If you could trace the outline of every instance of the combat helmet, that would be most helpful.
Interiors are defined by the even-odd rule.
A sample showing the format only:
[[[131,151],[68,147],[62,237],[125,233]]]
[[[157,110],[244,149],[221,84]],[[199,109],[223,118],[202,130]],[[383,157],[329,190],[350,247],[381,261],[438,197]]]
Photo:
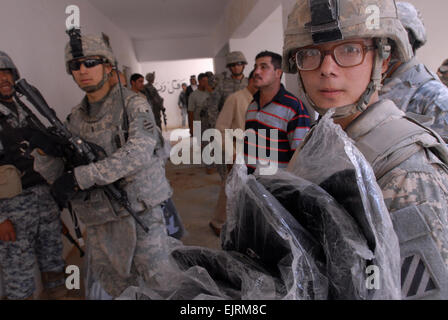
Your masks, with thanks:
[[[398,16],[405,29],[410,33],[409,39],[413,48],[417,49],[423,46],[427,41],[426,31],[421,13],[409,2],[397,2],[397,6]]]
[[[241,62],[242,63],[247,64],[247,61],[244,55],[241,51],[232,51],[234,52],[229,52],[226,56],[226,67],[228,67],[232,64]]]
[[[65,58],[66,70],[69,75],[71,72],[68,64],[71,60],[85,57],[94,56],[100,56],[106,59],[106,61],[112,65],[114,65],[116,61],[110,45],[106,37],[105,36],[85,35],[81,36],[79,32],[79,34],[75,36],[70,36],[70,40],[67,44],[65,48]]]
[[[155,79],[155,71],[151,73],[147,73],[145,77],[145,78],[149,83],[153,83]]]
[[[376,49],[375,60],[372,71],[371,81],[359,101],[351,105],[338,107],[333,117],[338,118],[346,117],[358,111],[364,111],[373,93],[381,88],[382,68],[383,60],[388,58],[393,48],[392,56],[403,62],[409,61],[413,56],[406,31],[398,18],[395,0],[298,0],[288,17],[287,28],[284,35],[283,58],[283,70],[288,73],[294,73],[298,72],[294,59],[294,54],[297,49],[312,45],[356,38],[375,38]],[[298,76],[299,88],[299,98],[307,103],[322,115],[327,111],[316,106],[306,93],[299,72]],[[376,13],[376,19],[372,20]]]
[[[14,82],[18,81],[20,79],[20,75],[18,70],[14,64],[12,60],[5,52],[1,51],[0,52],[0,69],[7,69],[11,70],[13,76]]]

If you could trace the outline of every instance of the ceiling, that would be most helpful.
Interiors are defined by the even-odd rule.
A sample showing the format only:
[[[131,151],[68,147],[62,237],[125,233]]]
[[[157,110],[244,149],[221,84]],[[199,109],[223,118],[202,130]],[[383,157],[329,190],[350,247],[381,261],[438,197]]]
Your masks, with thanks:
[[[179,38],[190,38],[210,36],[221,19],[223,12],[230,0],[129,0],[125,1],[119,0],[89,0],[89,2],[125,32],[134,40],[174,39]]]

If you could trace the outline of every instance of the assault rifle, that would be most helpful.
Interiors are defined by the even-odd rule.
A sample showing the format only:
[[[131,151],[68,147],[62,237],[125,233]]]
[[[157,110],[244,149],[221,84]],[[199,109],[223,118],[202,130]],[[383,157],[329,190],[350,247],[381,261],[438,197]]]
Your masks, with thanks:
[[[162,106],[161,113],[162,111],[164,126],[165,124],[165,129],[167,132],[167,120],[166,111],[165,113],[166,109]]]
[[[16,82],[16,91],[26,97],[27,99],[41,115],[45,117],[54,128],[53,133],[66,142],[64,145],[68,146],[77,160],[77,165],[83,164],[85,165],[100,160],[100,153],[97,147],[84,141],[79,137],[72,134],[58,118],[54,110],[50,108],[43,97],[38,90],[38,89],[28,84],[24,78]],[[102,187],[108,197],[116,201],[129,212],[139,225],[148,233],[149,229],[134,211],[131,207],[126,194],[122,189],[118,187],[117,182],[112,184]],[[69,161],[72,159],[65,159]]]

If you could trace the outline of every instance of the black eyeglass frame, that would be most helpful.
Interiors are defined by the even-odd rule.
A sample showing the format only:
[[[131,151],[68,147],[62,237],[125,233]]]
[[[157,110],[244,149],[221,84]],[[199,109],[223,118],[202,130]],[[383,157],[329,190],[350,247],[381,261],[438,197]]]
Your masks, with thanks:
[[[69,61],[68,64],[70,71],[79,71],[82,63],[86,68],[92,68],[100,64],[104,64],[108,61],[104,58],[82,58],[80,59],[74,59]],[[91,63],[87,63],[90,65],[86,65],[87,60]]]
[[[299,71],[313,71],[317,69],[321,66],[324,59],[329,53],[332,58],[336,63],[339,66],[343,68],[349,68],[361,65],[364,62],[367,52],[373,50],[377,49],[377,46],[373,45],[370,46],[366,45],[364,41],[346,41],[348,42],[338,43],[331,47],[327,50],[323,50],[313,45],[301,48],[296,50],[292,56],[292,60]],[[357,64],[348,66],[344,66],[339,63],[335,56],[334,52],[336,48],[342,45],[346,45],[349,44],[357,44],[361,45],[361,49],[363,49],[361,62]],[[320,63],[316,68],[312,69],[304,69],[299,66],[297,60],[297,55],[300,51],[305,49],[315,49],[319,51],[320,55]]]

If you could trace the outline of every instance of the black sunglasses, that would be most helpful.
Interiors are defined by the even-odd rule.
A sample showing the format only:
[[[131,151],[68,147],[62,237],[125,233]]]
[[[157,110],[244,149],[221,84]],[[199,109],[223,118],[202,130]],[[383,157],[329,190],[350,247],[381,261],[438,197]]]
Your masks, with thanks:
[[[71,71],[79,71],[82,63],[86,68],[91,68],[96,66],[100,64],[102,64],[106,62],[104,59],[94,58],[89,58],[91,59],[79,60],[73,60],[67,63]]]

